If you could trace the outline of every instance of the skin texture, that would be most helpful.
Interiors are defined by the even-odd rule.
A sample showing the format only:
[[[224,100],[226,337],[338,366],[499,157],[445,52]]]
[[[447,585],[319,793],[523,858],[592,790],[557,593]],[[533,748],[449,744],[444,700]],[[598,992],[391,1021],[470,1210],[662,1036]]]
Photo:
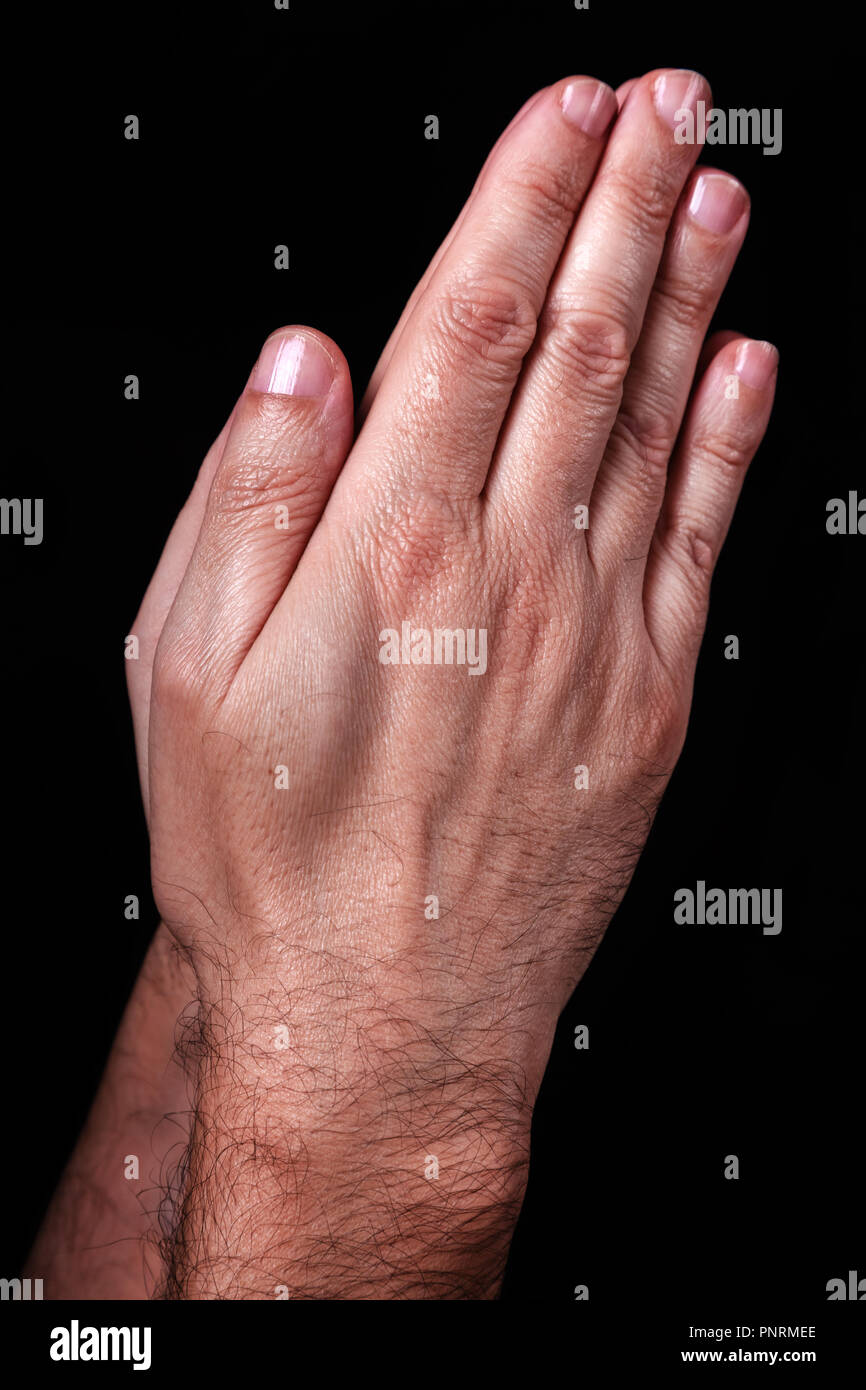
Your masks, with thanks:
[[[139,1107],[149,1116],[184,1109],[189,1136],[178,1192],[148,1278],[165,1297],[467,1298],[495,1296],[525,1187],[531,1114],[559,1015],[622,898],[683,742],[712,574],[746,469],[767,426],[775,377],[775,350],[730,333],[703,340],[748,225],[748,197],[723,174],[697,188],[697,146],[679,145],[661,109],[712,98],[703,78],[664,71],[625,85],[611,129],[586,133],[564,115],[576,78],[536,93],[494,147],[468,203],[409,303],[377,366],[355,427],[349,370],[336,344],[307,327],[278,330],[324,353],[333,376],[327,394],[281,394],[269,389],[273,340],[205,462],[132,628],[142,643],[129,683],[151,840],[154,890],[163,921],[152,951],[172,965],[152,1016],[151,1052],[167,1060]],[[487,671],[474,677],[465,665],[381,664],[381,633],[420,627],[487,630]],[[58,1261],[58,1231],[77,1229],[62,1189],[31,1263]],[[192,999],[195,1045],[172,1072],[169,1027]]]

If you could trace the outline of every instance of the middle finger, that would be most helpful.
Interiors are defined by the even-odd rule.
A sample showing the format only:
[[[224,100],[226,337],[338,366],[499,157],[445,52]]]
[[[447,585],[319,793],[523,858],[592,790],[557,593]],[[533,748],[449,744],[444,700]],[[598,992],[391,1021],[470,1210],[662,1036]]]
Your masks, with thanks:
[[[679,143],[674,134],[685,109],[696,113],[698,101],[712,102],[707,82],[697,73],[668,70],[646,74],[631,89],[549,288],[534,344],[517,386],[485,489],[489,504],[515,518],[557,507],[565,519],[569,503],[586,503],[620,405],[624,380],[641,327],[674,209],[699,151],[698,143]]]

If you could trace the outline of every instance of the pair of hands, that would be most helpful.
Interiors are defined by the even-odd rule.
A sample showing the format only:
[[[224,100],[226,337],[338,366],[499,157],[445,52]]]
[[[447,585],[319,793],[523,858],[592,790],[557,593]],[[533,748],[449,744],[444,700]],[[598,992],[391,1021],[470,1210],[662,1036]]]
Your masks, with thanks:
[[[683,741],[712,574],[746,469],[769,421],[777,359],[774,348],[730,332],[704,338],[747,228],[748,195],[728,174],[693,170],[700,148],[675,142],[678,113],[712,97],[700,76],[664,69],[613,91],[589,78],[565,79],[533,96],[496,144],[462,213],[406,308],[368,387],[356,435],[349,367],[335,343],[310,328],[283,328],[269,339],[172,532],[134,626],[141,655],[128,669],[162,937],[178,947],[178,1008],[196,996],[192,1126],[164,1249],[164,1292],[179,1297],[339,1297],[486,1296],[496,1292],[525,1185],[530,1119],[558,1017],[623,895]],[[444,629],[486,641],[486,670],[432,660],[422,635]],[[402,638],[398,664],[381,660],[389,631]]]

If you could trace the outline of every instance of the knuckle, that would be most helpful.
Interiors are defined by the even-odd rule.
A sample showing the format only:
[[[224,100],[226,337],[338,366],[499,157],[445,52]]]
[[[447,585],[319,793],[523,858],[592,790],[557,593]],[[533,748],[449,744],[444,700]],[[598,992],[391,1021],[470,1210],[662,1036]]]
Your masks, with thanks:
[[[308,492],[310,476],[316,476],[315,441],[304,441],[303,469],[297,468],[287,455],[293,452],[279,447],[263,448],[261,440],[255,439],[228,461],[223,462],[214,479],[210,500],[211,517],[217,520],[242,514],[268,510],[278,503],[287,504],[302,500]]]
[[[743,437],[729,431],[708,433],[704,435],[696,442],[695,451],[702,463],[707,466],[723,473],[742,474],[750,462],[753,450],[752,445]]]
[[[221,472],[215,480],[211,499],[213,515],[217,517],[234,515],[263,507],[278,494],[282,473],[271,464],[258,460],[243,464],[234,463]]]
[[[503,566],[498,592],[496,623],[497,668],[502,674],[525,678],[528,671],[538,676],[548,691],[558,688],[564,693],[564,687],[572,677],[575,656],[573,615],[569,609],[568,598],[544,563],[536,557],[531,561]]]
[[[695,516],[681,515],[669,529],[665,538],[668,551],[687,580],[693,579],[696,574],[710,576],[717,561],[718,541],[715,531],[705,520]]]
[[[667,319],[677,327],[689,332],[704,324],[711,314],[716,296],[715,286],[708,275],[694,269],[690,275],[668,271],[658,279],[653,291],[653,298],[664,311]]]
[[[612,448],[624,451],[627,456],[638,460],[642,466],[635,473],[636,480],[654,491],[665,482],[676,429],[670,414],[661,406],[647,400],[634,410],[620,409],[610,435]]]
[[[551,360],[579,379],[584,390],[593,390],[606,399],[619,397],[630,364],[630,347],[626,325],[610,312],[592,310],[584,306],[576,306],[563,299],[551,297],[546,308],[543,321],[543,348]]]
[[[530,215],[545,225],[557,229],[571,225],[578,200],[578,177],[580,172],[576,163],[532,162],[523,167],[513,180],[517,197]]]
[[[441,576],[461,572],[468,547],[467,537],[474,534],[478,499],[459,500],[445,493],[419,488],[410,496],[393,498],[385,512],[373,510],[366,514],[360,527],[360,551],[364,570],[376,578],[382,592],[391,596],[398,594],[407,600],[418,592],[426,592],[437,585]]]
[[[606,716],[610,727],[616,729],[618,737],[630,758],[612,771],[614,779],[621,778],[634,794],[637,785],[651,792],[655,785],[659,797],[672,768],[672,745],[677,735],[681,712],[678,702],[650,662],[633,645],[610,662]]]
[[[444,347],[446,355],[474,368],[499,369],[508,375],[516,374],[535,336],[536,314],[528,293],[504,276],[479,275],[462,279],[447,286],[436,302],[434,324]]]
[[[612,173],[608,201],[616,220],[624,219],[641,235],[663,236],[670,221],[675,201],[675,193],[668,170],[658,164],[624,163]]]
[[[641,717],[639,726],[641,751],[643,755],[643,773],[650,776],[661,767],[668,773],[670,769],[668,763],[672,741],[679,729],[679,712],[675,703],[666,692],[654,689],[648,681],[645,696],[640,705]]]

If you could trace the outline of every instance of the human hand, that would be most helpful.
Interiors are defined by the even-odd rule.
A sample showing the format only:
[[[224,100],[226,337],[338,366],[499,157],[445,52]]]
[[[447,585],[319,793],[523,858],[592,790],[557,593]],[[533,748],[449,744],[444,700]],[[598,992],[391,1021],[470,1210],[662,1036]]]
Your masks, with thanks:
[[[701,79],[668,71],[635,83],[601,155],[615,102],[581,78],[543,91],[511,125],[389,349],[354,445],[348,368],[335,345],[307,328],[272,337],[211,459],[201,526],[159,639],[154,665],[147,754],[154,889],[163,919],[194,967],[201,999],[202,1060],[187,1189],[175,1243],[175,1292],[265,1296],[280,1275],[296,1294],[327,1290],[342,1270],[341,1297],[495,1290],[525,1180],[528,1124],[558,1016],[623,895],[684,736],[710,581],[745,469],[768,422],[776,352],[732,334],[711,342],[695,383],[704,334],[747,228],[747,196],[726,174],[689,175],[698,150],[673,141],[673,112],[710,94]],[[429,663],[422,636],[463,632],[468,662]],[[388,630],[400,635],[398,665],[383,664]]]

